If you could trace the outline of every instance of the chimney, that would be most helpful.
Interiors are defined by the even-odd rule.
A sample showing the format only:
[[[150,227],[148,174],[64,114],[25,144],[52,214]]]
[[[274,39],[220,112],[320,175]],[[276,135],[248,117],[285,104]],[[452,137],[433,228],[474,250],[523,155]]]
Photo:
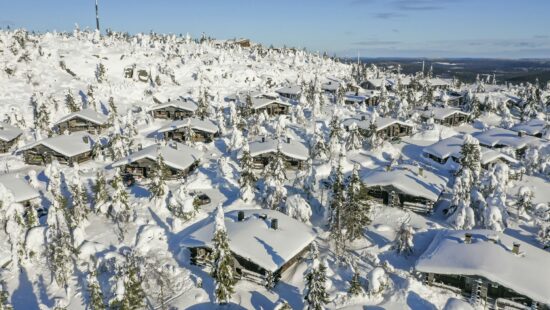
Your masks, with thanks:
[[[419,167],[418,169],[418,173],[420,176],[424,176],[424,168],[423,167]]]
[[[261,141],[262,143],[265,142],[265,136],[262,136]]]
[[[238,220],[239,222],[244,221],[244,216],[245,218],[244,214],[244,211],[239,211],[238,214]]]
[[[514,241],[513,246],[512,252],[517,255],[519,255],[520,244],[519,243],[515,243]]]
[[[362,121],[365,121],[366,120],[366,116],[364,115],[362,115],[361,118]]]
[[[520,130],[519,132],[518,130],[518,137],[523,137],[525,134],[525,132]]]
[[[143,148],[141,143],[139,143],[137,147],[138,151],[142,150],[142,148]]]
[[[287,143],[290,144],[291,138],[289,137],[287,137]]]
[[[273,218],[272,220],[271,218],[271,229],[276,230],[278,230],[279,226],[278,223],[278,219]]]
[[[469,233],[465,233],[465,236],[464,243],[470,244],[472,240],[472,235]]]
[[[89,142],[89,137],[87,136],[83,136],[83,138],[82,139],[85,144],[88,144]]]

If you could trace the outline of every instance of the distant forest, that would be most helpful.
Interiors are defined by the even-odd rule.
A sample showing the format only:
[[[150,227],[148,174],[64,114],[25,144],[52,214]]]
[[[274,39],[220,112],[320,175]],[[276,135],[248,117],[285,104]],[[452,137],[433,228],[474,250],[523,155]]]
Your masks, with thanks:
[[[543,85],[550,81],[550,59],[519,59],[515,60],[505,59],[445,58],[432,59],[410,58],[361,58],[360,61],[391,69],[397,70],[397,66],[401,64],[401,73],[410,74],[421,71],[424,62],[425,70],[428,71],[432,65],[434,75],[451,78],[455,77],[465,82],[474,82],[478,74],[482,77],[495,74],[498,83],[511,82],[515,84],[527,82],[534,83],[538,79],[540,84]],[[356,61],[358,60],[349,58],[347,61]]]

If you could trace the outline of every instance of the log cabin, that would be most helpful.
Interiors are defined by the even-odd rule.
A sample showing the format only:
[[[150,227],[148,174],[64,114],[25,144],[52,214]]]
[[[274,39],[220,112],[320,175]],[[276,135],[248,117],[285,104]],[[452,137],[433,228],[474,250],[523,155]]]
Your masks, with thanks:
[[[448,290],[478,303],[485,309],[539,309],[550,310],[550,296],[550,253],[544,250],[518,239],[506,231],[502,232],[478,229],[479,230],[440,230],[433,239],[428,247],[416,262],[415,269],[420,275],[426,285]]]
[[[185,119],[175,121],[159,129],[158,132],[163,134],[165,140],[175,141],[181,143],[186,142],[189,138],[193,142],[200,142],[209,143],[219,136],[219,132],[217,124],[209,120],[202,120],[195,118],[187,118]]]
[[[201,152],[182,144],[174,142],[165,146],[155,144],[144,148],[140,148],[135,152],[111,164],[112,168],[121,168],[121,173],[125,175],[131,175],[137,180],[146,179],[151,176],[151,171],[155,166],[159,154],[162,156],[166,166],[168,179],[174,179],[185,178],[197,168],[203,155]]]
[[[413,131],[413,126],[410,124],[396,119],[383,117],[376,117],[374,123],[376,126],[376,130],[377,134],[381,139],[386,140],[393,140],[398,139],[405,136],[411,135]],[[368,114],[363,114],[356,117],[347,119],[342,122],[346,130],[349,130],[350,125],[353,123],[357,124],[360,131],[363,135],[368,136],[370,135],[371,119],[372,116]]]
[[[310,245],[315,238],[315,234],[309,225],[303,223],[276,210],[255,209],[249,210],[230,211],[225,214],[225,224],[229,242],[229,247],[233,255],[233,267],[238,279],[243,279],[263,285],[267,284],[270,278],[275,282],[291,267],[297,262],[301,261],[309,249]],[[190,260],[192,264],[210,268],[212,261],[212,238],[214,231],[214,222],[212,218],[208,218],[193,232],[184,240],[182,245],[190,250]]]
[[[249,143],[250,154],[253,159],[254,167],[257,169],[264,169],[274,157],[279,150],[281,152],[285,162],[286,167],[289,169],[300,169],[302,166],[309,157],[309,150],[304,144],[291,138],[281,139],[262,137]]]
[[[99,134],[103,132],[108,126],[108,119],[106,115],[99,113],[92,109],[84,109],[80,111],[74,112],[62,118],[54,124],[54,128],[60,133],[64,133],[66,131],[70,132],[85,131],[91,134]]]
[[[515,153],[517,158],[522,158],[526,150],[529,146],[538,146],[544,144],[542,140],[536,137],[527,135],[522,131],[517,132],[502,128],[496,127],[474,134],[474,136],[479,142],[481,146],[493,149],[511,148]]]
[[[37,165],[41,166],[50,163],[55,160],[62,164],[69,165],[76,163],[82,163],[92,159],[92,150],[95,143],[91,135],[86,132],[76,132],[69,135],[61,135],[41,140],[27,145],[17,150],[17,154],[23,154],[25,162],[30,165]]]
[[[0,175],[0,182],[13,196],[13,201],[21,204],[25,206],[30,206],[32,201],[38,199],[40,196],[40,192],[36,189],[31,186],[26,180],[15,175],[9,174]]]
[[[163,119],[179,120],[193,116],[198,107],[196,103],[190,99],[177,99],[179,100],[170,101],[158,105],[150,109],[149,111],[154,118]]]
[[[450,127],[454,126],[458,126],[463,124],[467,122],[469,117],[470,117],[470,113],[455,108],[441,107],[434,107],[434,108],[422,111],[420,115],[421,115],[421,119],[425,121],[433,117],[435,123]]]
[[[292,100],[299,100],[302,92],[301,87],[296,85],[285,87],[276,90],[275,92],[281,96],[281,97]]]

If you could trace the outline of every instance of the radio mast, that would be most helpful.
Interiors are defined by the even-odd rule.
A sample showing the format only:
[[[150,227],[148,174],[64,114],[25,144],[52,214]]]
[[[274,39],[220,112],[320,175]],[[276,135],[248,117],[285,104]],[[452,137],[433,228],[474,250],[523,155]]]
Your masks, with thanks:
[[[96,20],[96,27],[97,31],[100,31],[99,17],[98,8],[98,0],[95,0],[95,4]]]

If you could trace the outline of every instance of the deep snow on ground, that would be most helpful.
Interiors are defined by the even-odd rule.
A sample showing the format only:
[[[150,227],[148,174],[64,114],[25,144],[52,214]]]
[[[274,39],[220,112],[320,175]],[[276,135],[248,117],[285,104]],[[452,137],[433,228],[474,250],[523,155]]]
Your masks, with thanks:
[[[87,101],[88,86],[93,85],[97,110],[107,114],[109,97],[113,98],[120,116],[132,114],[138,131],[136,143],[155,144],[156,131],[168,122],[158,120],[148,121],[141,112],[131,113],[139,108],[146,110],[159,101],[187,97],[197,98],[200,89],[206,89],[213,98],[210,104],[228,107],[222,98],[240,91],[258,89],[267,93],[285,84],[320,79],[349,78],[350,66],[300,51],[271,52],[264,57],[244,48],[223,49],[173,36],[154,39],[149,35],[141,35],[125,40],[106,37],[99,39],[92,32],[77,32],[70,36],[54,33],[33,36],[24,49],[14,43],[13,32],[1,31],[0,36],[0,68],[0,115],[9,114],[23,117],[27,126],[20,146],[37,139],[31,129],[33,115],[30,100],[32,95],[49,106],[51,124],[68,113],[63,100],[70,89],[77,102]],[[58,305],[73,309],[86,309],[87,292],[82,287],[86,274],[97,261],[103,262],[118,256],[124,248],[132,248],[142,256],[152,256],[173,267],[179,283],[168,303],[176,309],[210,309],[214,307],[214,283],[206,270],[189,264],[189,252],[180,243],[195,229],[201,220],[210,217],[219,203],[226,211],[262,207],[258,202],[246,204],[239,199],[238,162],[236,152],[228,152],[232,128],[228,128],[228,133],[210,144],[195,145],[205,153],[200,168],[186,180],[187,191],[207,194],[212,200],[192,219],[177,226],[169,211],[150,201],[146,184],[137,184],[129,189],[134,220],[126,225],[124,238],[119,240],[116,226],[103,215],[89,215],[75,259],[77,267],[68,288],[57,287],[43,257],[35,257],[24,262],[21,270],[2,270],[0,277],[5,281],[15,309],[53,308]],[[424,286],[412,271],[416,260],[432,239],[438,229],[450,227],[439,208],[433,215],[422,216],[411,212],[375,204],[371,216],[374,222],[365,229],[365,237],[351,245],[351,252],[358,265],[363,283],[367,272],[387,263],[396,269],[389,274],[391,285],[381,296],[345,297],[352,274],[350,266],[337,261],[329,245],[325,216],[327,190],[316,193],[311,223],[318,234],[317,240],[322,256],[329,264],[330,309],[441,309],[449,298],[460,298],[456,294],[436,288]],[[422,148],[439,140],[460,133],[474,133],[480,129],[470,125],[452,128],[437,125],[431,130],[419,130],[412,136],[393,143],[386,142],[378,151],[358,150],[347,153],[344,172],[349,175],[354,164],[359,164],[362,173],[387,165],[394,159],[409,163],[422,163],[437,173],[450,178],[450,172],[422,156]],[[227,309],[273,309],[279,301],[286,300],[295,310],[303,307],[304,274],[308,264],[304,260],[287,271],[273,290],[243,280],[238,283]],[[0,169],[25,177],[31,169],[37,172],[40,190],[44,197],[42,205],[47,208],[50,204],[44,167],[31,167],[24,165],[21,155],[5,154],[0,157]],[[77,172],[89,190],[98,169],[106,169],[109,178],[114,173],[109,161],[92,161],[80,165],[79,170],[64,166],[60,167],[68,181]],[[509,196],[515,196],[520,186],[531,186],[535,191],[534,202],[541,203],[550,201],[550,184],[537,176],[525,176],[523,180],[512,184],[509,189]],[[405,257],[396,253],[392,246],[396,231],[403,222],[409,222],[415,232],[413,253]],[[160,79],[161,84],[124,78],[124,69],[134,64]],[[305,143],[312,127],[310,118],[307,125],[290,124],[287,129],[293,137]],[[316,120],[326,134],[334,105],[328,102],[320,118]],[[534,241],[532,222],[518,220],[516,230]],[[315,164],[318,179],[325,179],[329,174],[334,161]],[[0,233],[0,255],[9,257],[9,247],[3,229]],[[227,158],[229,172],[222,177],[218,168],[219,157]],[[106,67],[105,81],[97,83],[96,68],[100,62]],[[40,253],[43,241],[30,239],[26,247]],[[483,121],[492,125],[499,123],[499,116],[485,114]],[[357,114],[355,108],[339,108],[343,118]],[[40,225],[27,236],[39,236],[46,224],[42,217]],[[287,186],[290,194],[300,193],[289,179]],[[169,187],[175,191],[182,181],[169,181]],[[157,307],[156,300],[148,299],[149,307]],[[18,61],[26,51],[30,60]],[[72,75],[60,67],[60,62],[76,75]],[[16,56],[10,51],[14,46],[18,51]],[[269,79],[274,86],[270,89],[266,84]],[[8,75],[6,68],[14,70],[14,74]],[[112,283],[101,283],[106,287],[112,288]]]

